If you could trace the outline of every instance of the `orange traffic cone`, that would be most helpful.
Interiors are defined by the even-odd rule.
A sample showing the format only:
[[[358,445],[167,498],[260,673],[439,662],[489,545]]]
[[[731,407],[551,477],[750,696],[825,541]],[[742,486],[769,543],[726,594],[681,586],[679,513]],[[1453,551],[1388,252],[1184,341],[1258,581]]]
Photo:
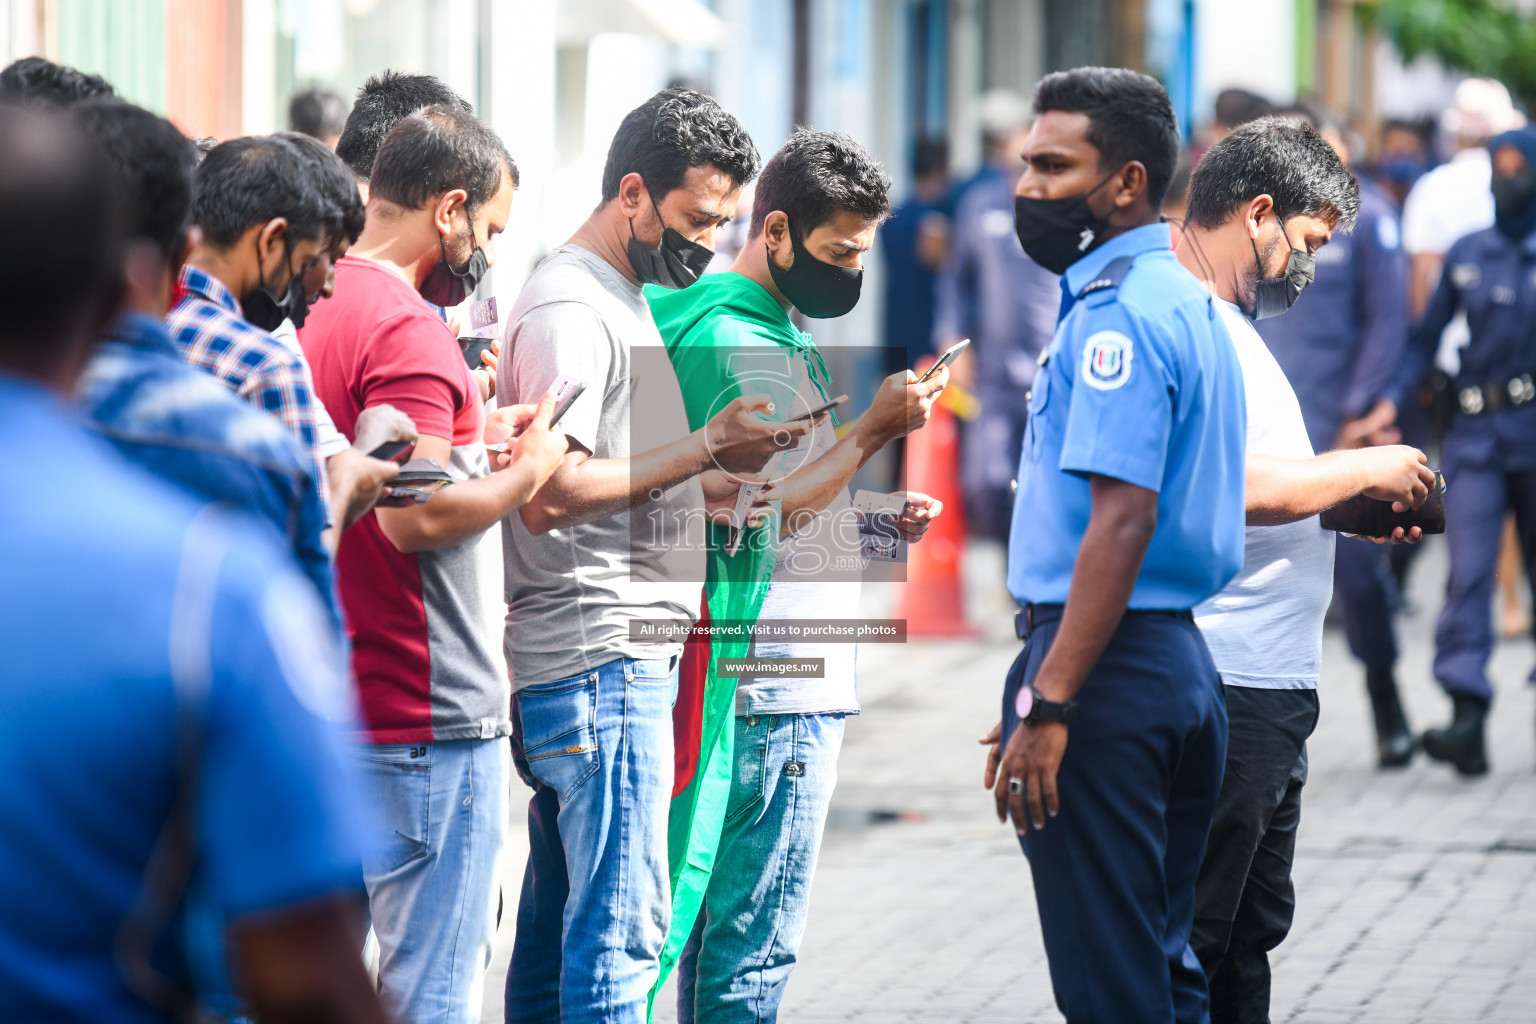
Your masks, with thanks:
[[[967,535],[959,474],[960,457],[959,430],[948,392],[959,390],[951,386],[933,406],[927,425],[907,436],[907,488],[942,500],[944,510],[919,542],[908,545],[907,575],[898,600],[897,617],[906,619],[908,636],[957,638],[975,636],[978,631],[965,618],[962,567]]]

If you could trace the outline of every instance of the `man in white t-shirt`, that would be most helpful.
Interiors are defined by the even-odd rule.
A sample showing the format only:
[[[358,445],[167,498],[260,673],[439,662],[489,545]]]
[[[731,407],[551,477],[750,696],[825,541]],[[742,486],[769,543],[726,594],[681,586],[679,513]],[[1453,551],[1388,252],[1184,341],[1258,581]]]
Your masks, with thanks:
[[[1338,230],[1350,228],[1359,209],[1358,185],[1330,146],[1312,128],[1298,121],[1266,117],[1238,128],[1206,153],[1192,176],[1186,229],[1176,253],[1182,264],[1207,284],[1242,365],[1247,406],[1246,530],[1244,567],[1224,589],[1195,609],[1196,618],[1224,684],[1229,722],[1226,770],[1200,872],[1191,943],[1210,981],[1212,1022],[1268,1022],[1269,986],[1268,952],[1285,939],[1295,906],[1289,874],[1306,770],[1305,742],[1317,723],[1323,619],[1332,595],[1333,538],[1314,518],[1320,511],[1360,492],[1417,508],[1434,481],[1421,452],[1402,445],[1313,454],[1295,393],[1250,321],[1285,312],[1312,279],[1314,253]]]

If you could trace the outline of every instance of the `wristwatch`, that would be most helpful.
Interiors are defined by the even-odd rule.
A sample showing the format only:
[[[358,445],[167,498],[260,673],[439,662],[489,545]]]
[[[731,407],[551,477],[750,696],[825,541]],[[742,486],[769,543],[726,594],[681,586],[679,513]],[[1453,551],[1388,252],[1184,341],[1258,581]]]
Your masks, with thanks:
[[[1065,725],[1070,723],[1075,714],[1077,701],[1057,702],[1048,700],[1032,685],[1020,689],[1016,697],[1016,712],[1020,722],[1058,722]]]

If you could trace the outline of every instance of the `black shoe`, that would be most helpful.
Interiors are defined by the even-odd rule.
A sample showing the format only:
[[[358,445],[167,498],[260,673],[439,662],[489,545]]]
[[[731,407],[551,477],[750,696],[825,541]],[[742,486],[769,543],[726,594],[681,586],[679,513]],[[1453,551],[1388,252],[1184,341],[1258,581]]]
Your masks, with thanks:
[[[1452,764],[1460,774],[1470,776],[1486,775],[1489,768],[1485,753],[1484,727],[1488,706],[1486,701],[1474,697],[1458,695],[1454,697],[1454,718],[1446,728],[1426,730],[1422,739],[1424,750],[1431,758]]]
[[[1395,768],[1408,765],[1413,757],[1414,742],[1402,708],[1392,670],[1367,670],[1366,683],[1372,706],[1377,742],[1378,767]]]

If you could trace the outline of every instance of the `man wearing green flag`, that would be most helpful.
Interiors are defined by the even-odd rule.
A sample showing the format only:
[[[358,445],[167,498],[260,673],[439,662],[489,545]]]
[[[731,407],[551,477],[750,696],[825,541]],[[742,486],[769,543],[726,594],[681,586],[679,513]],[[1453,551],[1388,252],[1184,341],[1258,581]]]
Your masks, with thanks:
[[[774,1021],[805,925],[810,884],[835,777],[845,715],[858,713],[853,643],[812,643],[717,634],[685,655],[683,694],[691,670],[702,698],[696,705],[679,699],[677,734],[678,768],[670,829],[674,910],[661,968],[679,967],[679,1022]],[[716,408],[744,394],[768,393],[781,414],[790,418],[819,409],[837,394],[812,339],[791,324],[791,308],[813,319],[847,314],[859,299],[863,258],[888,211],[889,180],[863,148],[845,135],[800,128],[764,168],[757,187],[748,241],[729,272],[705,277],[686,292],[648,288],[646,296],[677,373],[691,427],[702,425]],[[884,380],[868,410],[841,434],[822,420],[805,441],[752,477],[711,470],[700,478],[712,517],[705,622],[717,625],[845,618],[858,615],[861,546],[848,486],[856,472],[885,444],[922,426],[948,375],[945,370],[923,383],[905,369]],[[820,659],[815,677],[791,678],[749,671],[735,684],[720,662],[751,654],[751,660]],[[904,538],[915,541],[942,507],[926,495],[906,494],[897,525]]]

